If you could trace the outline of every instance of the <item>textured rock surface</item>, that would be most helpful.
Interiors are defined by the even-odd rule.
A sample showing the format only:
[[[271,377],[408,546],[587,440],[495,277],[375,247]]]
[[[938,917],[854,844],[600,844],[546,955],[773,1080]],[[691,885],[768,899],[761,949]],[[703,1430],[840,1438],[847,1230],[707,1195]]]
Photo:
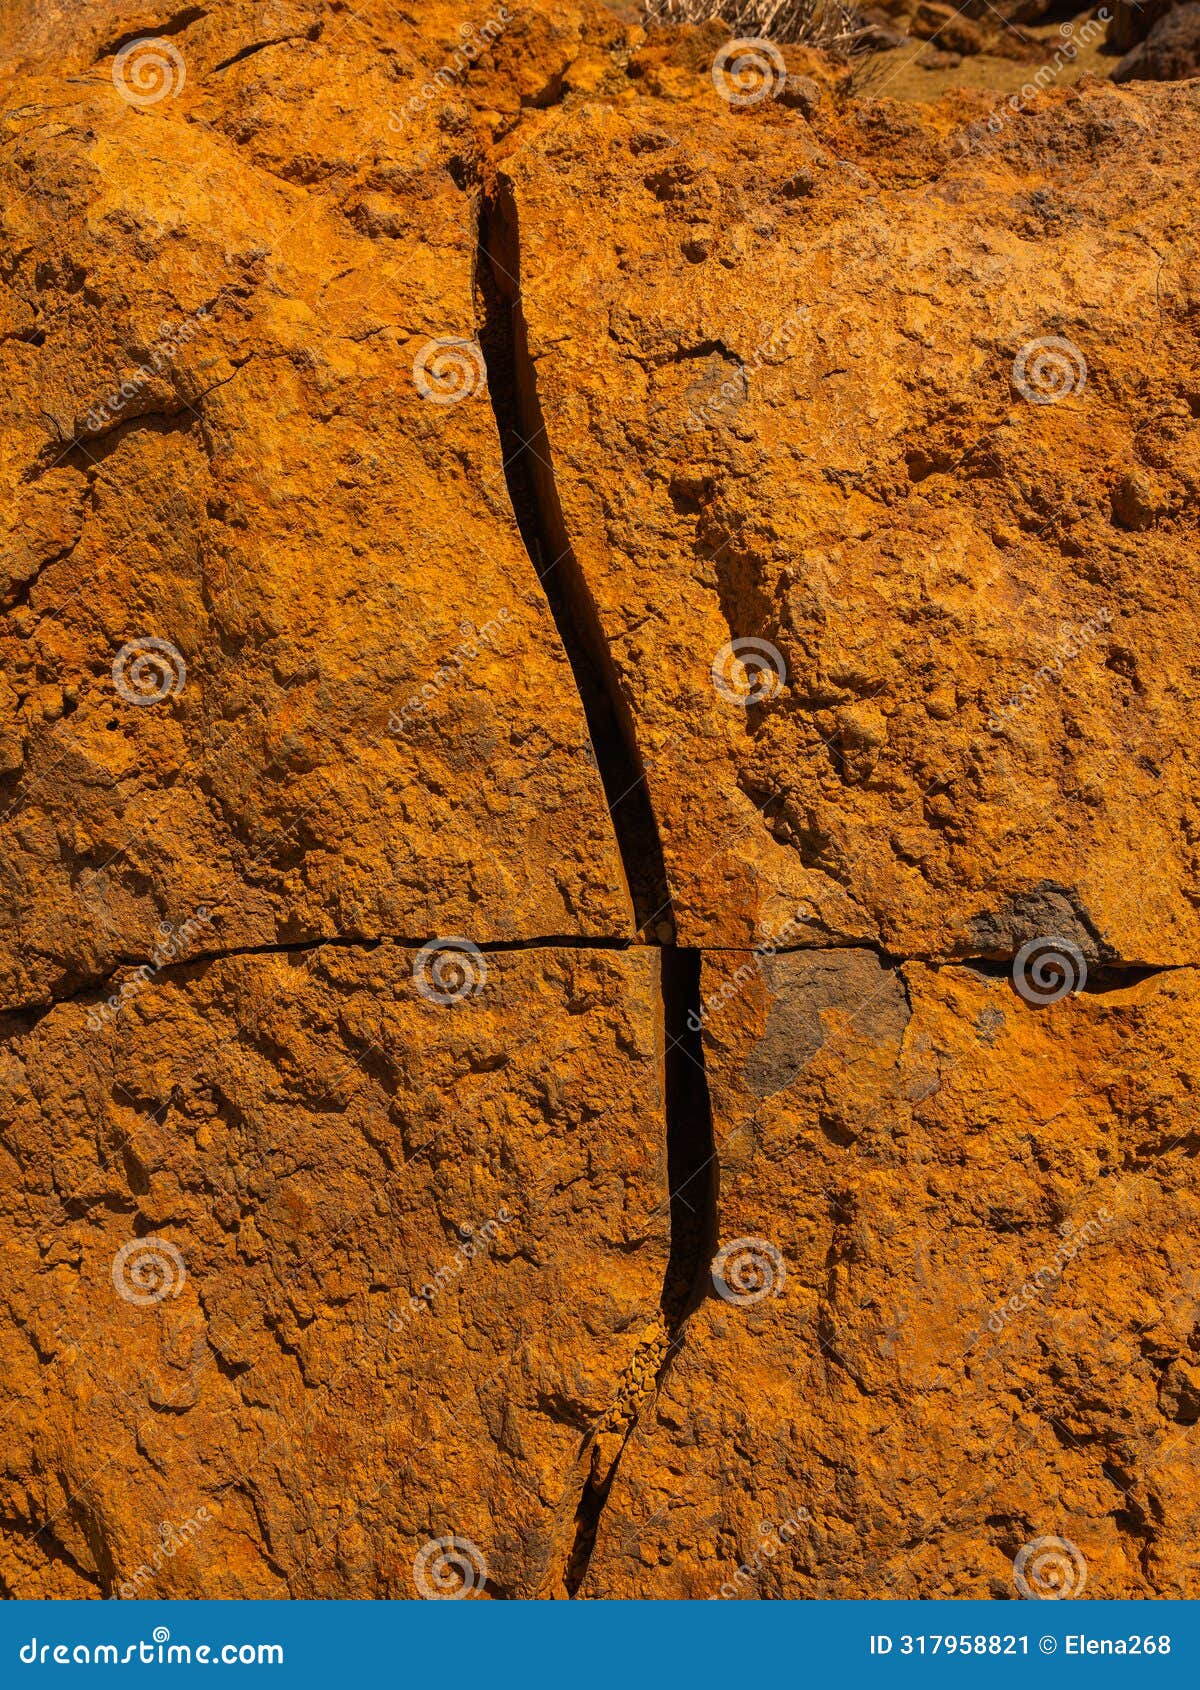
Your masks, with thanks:
[[[1099,87],[998,101],[1010,79],[925,109],[853,95],[859,74],[791,45],[766,97],[736,109],[718,95],[722,29],[646,32],[603,7],[291,4],[27,4],[1,3],[0,472],[6,495],[0,551],[0,1589],[19,1596],[411,1596],[431,1547],[487,1597],[1011,1595],[1014,1552],[1058,1532],[1080,1545],[1096,1595],[1195,1594],[1194,1424],[1200,1416],[1200,1288],[1195,1281],[1195,594],[1200,375],[1195,342],[1196,91]],[[1085,991],[1038,1008],[1008,983],[1016,953],[1049,934]],[[726,645],[777,652],[783,679],[755,702]],[[941,7],[912,10],[937,52]]]
[[[182,91],[145,108],[129,104],[114,87],[112,51],[76,79],[26,77],[7,125],[2,370],[7,399],[0,449],[11,526],[4,547],[3,939],[0,1002],[33,1002],[153,950],[159,923],[212,912],[211,949],[339,934],[413,936],[464,929],[477,939],[631,931],[622,872],[569,670],[511,515],[475,334],[473,202],[454,181],[472,144],[388,127],[401,90],[359,26],[332,26],[330,42],[306,40],[298,13],[288,40],[217,71],[218,62],[255,40],[250,7],[188,30]],[[469,341],[455,356],[471,396],[456,404],[421,397],[412,367],[433,340]],[[169,641],[156,704],[121,696],[112,665],[129,641]]]
[[[712,1011],[705,1029],[719,1160],[721,1243],[735,1243],[726,1289],[738,1290],[737,1263],[763,1264],[742,1277],[745,1291],[775,1290],[745,1304],[713,1296],[693,1317],[657,1404],[631,1439],[605,1512],[584,1595],[707,1598],[1012,1596],[1012,1558],[1026,1540],[1062,1535],[1081,1549],[1095,1596],[1191,1595],[1195,1588],[1197,1360],[1200,1286],[1192,1265],[1200,1202],[1194,1167],[1197,1068],[1187,1031],[1200,1011],[1200,986],[1192,969],[1033,1010],[1003,981],[956,967],[886,969],[871,952],[779,955]],[[705,970],[705,997],[719,999],[737,971],[716,959]]]
[[[542,949],[477,958],[474,994],[444,1006],[421,995],[411,952],[385,945],[220,960],[144,988],[105,1029],[91,1031],[83,1005],[60,1006],[26,1034],[9,1025],[3,1060],[5,1291],[4,1585],[16,1596],[116,1594],[148,1565],[154,1574],[138,1596],[412,1596],[414,1555],[428,1538],[463,1536],[484,1552],[491,1594],[531,1595],[559,1575],[573,1536],[580,1434],[620,1396],[626,1366],[656,1332],[667,1257],[661,1031],[656,954]],[[184,1550],[154,1566],[162,1522],[179,1535],[200,1509],[208,1514]],[[145,1306],[129,1298],[172,1287]]]
[[[814,933],[877,939],[900,954],[973,954],[972,924],[1054,882],[1075,900],[1103,946],[1131,961],[1184,961],[1195,955],[1196,791],[1186,745],[1198,651],[1194,619],[1200,370],[1193,324],[1194,235],[1187,228],[1200,122],[1193,90],[1133,97],[1097,88],[1002,125],[951,130],[944,109],[892,117],[866,106],[814,130],[771,100],[733,112],[710,90],[702,118],[657,104],[576,107],[507,161],[519,223],[524,310],[566,529],[591,588],[639,731],[684,943],[748,943],[810,909]],[[723,696],[709,672],[721,648],[734,641],[769,641],[787,678],[750,709]],[[1072,343],[1061,356],[1061,403],[1028,402],[1013,373],[1021,349],[1050,337]],[[1180,143],[1161,153],[1151,136],[1167,129]]]
[[[1145,40],[1132,48],[1113,71],[1113,82],[1121,83],[1139,80],[1170,81],[1195,78],[1200,72],[1200,4],[1177,5],[1154,23]]]

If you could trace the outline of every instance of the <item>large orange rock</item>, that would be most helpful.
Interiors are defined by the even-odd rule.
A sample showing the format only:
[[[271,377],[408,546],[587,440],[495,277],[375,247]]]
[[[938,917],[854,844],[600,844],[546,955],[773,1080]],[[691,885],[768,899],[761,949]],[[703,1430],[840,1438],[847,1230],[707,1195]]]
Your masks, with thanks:
[[[1200,121],[1191,91],[1089,88],[988,125],[944,107],[896,112],[881,101],[804,120],[765,59],[754,105],[731,106],[697,70],[691,100],[579,104],[543,125],[505,158],[505,263],[520,259],[520,293],[545,441],[568,541],[587,580],[641,744],[683,943],[746,944],[773,935],[870,939],[901,955],[1007,954],[1032,934],[1063,931],[1089,955],[1158,964],[1195,959],[1197,785],[1187,748],[1194,728],[1200,367],[1194,331],[1196,241],[1186,210],[1197,191]]]
[[[9,494],[0,639],[4,668],[0,1003],[39,1002],[155,949],[159,925],[210,912],[209,950],[335,935],[416,937],[462,930],[478,940],[632,932],[628,893],[570,669],[511,512],[476,330],[474,203],[461,184],[475,143],[400,121],[390,58],[362,27],[335,22],[314,42],[300,8],[277,44],[219,68],[259,39],[248,7],[212,14],[118,68],[111,43],[126,34],[124,11],[82,25],[102,46],[96,66],[65,81],[56,69],[20,80],[21,101],[6,117],[3,324],[0,471]],[[154,68],[172,91],[139,104]]]
[[[720,1240],[710,1297],[690,1320],[653,1411],[647,1411],[623,1455],[582,1594],[595,1597],[712,1598],[1012,1597],[1014,1559],[1027,1543],[1062,1537],[1084,1558],[1070,1575],[1096,1597],[1188,1596],[1195,1590],[1195,1423],[1200,1413],[1200,1283],[1193,1265],[1200,1196],[1194,1169],[1198,1067],[1189,1033],[1200,1013],[1200,984],[1191,968],[1033,1008],[1003,980],[956,966],[884,965],[873,952],[848,950],[783,954],[749,967],[715,956],[705,967],[705,1031],[720,1171]]]
[[[9,1595],[414,1597],[414,1559],[431,1540],[460,1538],[485,1567],[488,1594],[518,1596],[560,1587],[576,1534],[577,1460],[585,1429],[625,1401],[643,1349],[660,1350],[667,1243],[663,1052],[657,955],[553,948],[466,954],[458,965],[386,944],[219,960],[151,981],[130,980],[122,1010],[102,1021],[82,1003],[57,1007],[27,1032],[9,1020],[2,1062],[4,1279],[3,1581]],[[428,1573],[457,1589],[440,1547]]]
[[[1193,1427],[1200,1413],[1193,1180],[1195,535],[1200,397],[1193,320],[1197,108],[1188,90],[1082,88],[1009,107],[966,93],[923,111],[853,96],[846,72],[802,47],[735,67],[718,26],[649,32],[595,4],[401,8],[390,0],[218,0],[163,16],[139,0],[0,5],[0,366],[8,399],[0,425],[0,1343],[4,1356],[0,1587],[10,1596],[1010,1596],[1016,1567],[1107,1595],[1194,1594]]]

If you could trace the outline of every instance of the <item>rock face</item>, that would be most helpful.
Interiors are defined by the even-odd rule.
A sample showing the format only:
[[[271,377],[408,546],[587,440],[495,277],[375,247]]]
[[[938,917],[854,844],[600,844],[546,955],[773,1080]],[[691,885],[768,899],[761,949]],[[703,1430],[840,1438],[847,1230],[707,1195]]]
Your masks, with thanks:
[[[1056,1536],[1079,1546],[1091,1592],[1109,1597],[1184,1596],[1194,1590],[1196,1364],[1200,1285],[1192,1266],[1200,1195],[1188,1167],[1198,1074],[1180,1036],[1200,1006],[1194,969],[1032,1010],[1000,979],[957,967],[885,966],[871,953],[839,950],[769,958],[730,994],[731,963],[716,959],[705,968],[706,1038],[719,1162],[723,1255],[657,1403],[632,1437],[602,1520],[584,1595],[695,1598],[1011,1597],[1013,1558],[1026,1542]]]
[[[0,668],[0,1347],[4,1355],[0,1586],[11,1596],[1011,1596],[1029,1544],[1069,1538],[1073,1583],[1101,1596],[1194,1595],[1193,1439],[1200,1398],[1194,1149],[1196,543],[1200,399],[1192,229],[1200,118],[1191,90],[1086,86],[1000,107],[983,91],[922,110],[854,96],[837,65],[792,46],[735,65],[719,27],[646,31],[597,5],[499,8],[467,25],[453,6],[218,3],[165,15],[111,0],[0,11],[3,117]]]
[[[1134,0],[1115,0],[1107,27],[1106,40],[1111,47],[1124,53],[1143,40],[1157,21],[1173,8],[1174,0],[1145,0],[1140,5]]]
[[[1114,82],[1121,83],[1139,80],[1168,81],[1191,79],[1200,74],[1200,3],[1175,6],[1154,23],[1147,36],[1127,53],[1112,73]]]
[[[23,78],[21,111],[9,120],[4,241],[16,260],[3,294],[4,471],[12,493],[5,556],[4,905],[3,1002],[36,1003],[154,949],[160,925],[210,912],[209,950],[350,934],[367,938],[466,931],[477,940],[632,932],[628,895],[569,669],[511,513],[475,330],[473,209],[454,179],[470,149],[422,134],[420,146],[387,125],[404,103],[384,59],[338,29],[324,52],[297,15],[286,38],[217,70],[243,43],[253,7],[133,56],[121,71],[110,52],[64,92],[61,75]],[[179,91],[140,106],[136,79],[161,71]]]
[[[133,990],[119,1016],[96,1028],[83,1003],[59,1006],[26,1033],[9,1022],[3,1062],[6,1203],[6,1516],[26,1519],[28,1532],[11,1534],[4,1575],[15,1595],[260,1596],[412,1595],[414,1554],[426,1540],[463,1539],[483,1554],[489,1594],[534,1596],[565,1562],[575,1534],[575,1463],[582,1434],[627,1398],[638,1352],[661,1341],[660,1299],[668,1260],[662,1030],[656,953],[546,949],[478,954],[452,985],[407,950],[387,945],[224,959]],[[187,1552],[163,1553],[161,1528]]]
[[[703,121],[655,102],[579,106],[505,163],[521,257],[522,305],[563,516],[635,717],[684,943],[745,945],[775,936],[873,940],[902,955],[961,956],[994,949],[977,930],[1006,924],[1016,945],[1042,929],[1021,911],[1058,886],[1091,953],[1156,964],[1194,958],[1196,785],[1182,756],[1189,707],[1168,676],[1196,670],[1197,363],[1183,206],[1195,188],[1196,98],[1183,90],[1142,102],[1099,89],[1045,111],[947,136],[943,114],[911,116],[904,148],[862,108],[815,130],[772,101],[733,109],[711,90]],[[1189,135],[1173,167],[1141,151],[1143,125]],[[586,171],[609,212],[597,219],[579,189]]]

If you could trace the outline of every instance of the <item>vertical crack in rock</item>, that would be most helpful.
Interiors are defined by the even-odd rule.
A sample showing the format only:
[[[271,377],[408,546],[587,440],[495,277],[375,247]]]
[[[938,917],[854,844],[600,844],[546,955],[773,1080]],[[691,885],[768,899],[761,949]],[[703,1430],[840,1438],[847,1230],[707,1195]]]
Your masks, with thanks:
[[[512,196],[503,188],[483,200],[476,281],[484,310],[480,338],[488,373],[488,388],[498,425],[509,495],[525,546],[543,587],[581,699],[639,927],[647,943],[673,944],[674,924],[658,828],[651,807],[634,726],[591,593],[568,540],[554,480],[550,446],[542,416],[519,298],[519,250]]]
[[[573,674],[586,719],[639,929],[645,942],[661,946],[670,1246],[658,1317],[633,1354],[614,1400],[586,1437],[577,1465],[578,1495],[573,1517],[560,1521],[566,1544],[559,1571],[550,1574],[545,1594],[575,1596],[584,1581],[604,1508],[626,1444],[681,1346],[687,1318],[703,1297],[716,1240],[717,1183],[712,1118],[701,1036],[701,952],[679,948],[659,832],[650,801],[636,731],[591,592],[567,537],[520,299],[520,248],[516,206],[503,178],[481,200],[477,281],[482,320],[479,329],[512,508],[530,558],[544,590]]]
[[[578,1594],[592,1556],[601,1517],[627,1445],[645,1408],[651,1404],[681,1348],[686,1322],[708,1289],[708,1265],[717,1246],[717,1161],[713,1147],[713,1124],[700,1028],[700,950],[663,949],[663,1019],[666,1036],[666,1126],[668,1130],[668,1181],[671,1210],[671,1245],[661,1301],[661,1319],[636,1349],[614,1399],[596,1425],[581,1452],[581,1484],[570,1547],[563,1570],[563,1589],[568,1597]]]
[[[705,1293],[717,1235],[718,1168],[700,1019],[702,954],[698,949],[666,948],[661,955],[666,1043],[665,1072],[668,1174],[671,1210],[669,1259],[663,1288],[662,1309],[668,1331],[674,1340]]]
[[[699,1019],[701,952],[667,947],[662,951],[668,1180],[670,1208],[670,1251],[661,1295],[660,1318],[635,1351],[615,1398],[585,1443],[581,1458],[582,1484],[573,1521],[573,1535],[561,1578],[566,1596],[575,1597],[584,1581],[596,1540],[600,1520],[626,1447],[645,1409],[652,1403],[682,1345],[687,1319],[707,1293],[708,1269],[716,1247],[718,1186],[711,1110]]]

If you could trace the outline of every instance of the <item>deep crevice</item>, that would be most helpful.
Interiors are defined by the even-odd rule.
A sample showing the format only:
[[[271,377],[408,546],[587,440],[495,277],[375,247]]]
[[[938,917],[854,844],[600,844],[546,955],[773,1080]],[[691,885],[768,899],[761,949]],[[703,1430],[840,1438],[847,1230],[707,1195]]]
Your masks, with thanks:
[[[646,772],[633,723],[591,593],[567,537],[519,299],[519,245],[512,197],[503,185],[485,198],[481,207],[477,283],[482,311],[479,338],[488,372],[488,388],[498,429],[510,502],[528,554],[544,590],[583,708],[639,929],[648,943],[673,944],[674,924],[660,840],[646,785]]]
[[[663,1312],[672,1341],[707,1292],[709,1265],[716,1250],[719,1176],[700,1015],[702,951],[690,948],[667,949],[662,952],[662,977],[666,1047],[665,1072],[668,1179],[671,1209],[671,1245],[662,1298]]]
[[[160,22],[142,25],[138,28],[124,31],[99,49],[93,63],[98,64],[134,41],[180,34],[208,15],[207,9],[200,6],[189,6]]]
[[[304,34],[293,34],[247,45],[212,67],[207,76],[213,76],[273,46],[305,39]]]
[[[932,952],[896,952],[874,939],[822,936],[822,943],[753,946],[705,945],[705,954],[720,956],[784,956],[859,950],[875,955],[884,968],[899,969],[910,963],[918,963],[932,970],[964,968],[991,979],[1010,979],[1018,950],[966,955]],[[1198,966],[1195,962],[1158,963],[1116,958],[1109,953],[1097,959],[1091,951],[1077,947],[1084,959],[1087,977],[1078,990],[1098,994],[1122,990],[1158,974],[1189,970]],[[1055,935],[1038,936],[1047,953],[1064,942]]]
[[[717,1247],[719,1167],[715,1156],[713,1126],[701,1027],[696,1011],[700,1002],[702,954],[698,949],[665,947],[661,954],[665,1038],[665,1103],[670,1229],[669,1256],[660,1297],[667,1342],[645,1401],[654,1401],[681,1347],[687,1321],[709,1291],[708,1269]],[[632,1413],[620,1445],[607,1468],[596,1474],[585,1462],[586,1477],[576,1507],[573,1538],[562,1579],[568,1597],[576,1597],[587,1573],[603,1513],[629,1441],[637,1427],[644,1403]],[[585,1459],[590,1453],[590,1438],[584,1445]]]
[[[610,1412],[585,1434],[576,1471],[580,1484],[561,1579],[565,1595],[575,1598],[586,1576],[603,1512],[626,1448],[647,1404],[653,1401],[683,1340],[687,1318],[705,1295],[717,1231],[717,1183],[712,1116],[701,1037],[701,952],[679,948],[662,847],[633,718],[588,583],[571,546],[555,481],[552,450],[541,407],[520,296],[520,243],[516,204],[503,177],[481,198],[477,278],[481,317],[479,331],[510,501],[527,553],[544,590],[580,697],[639,931],[644,941],[661,947],[669,1252],[660,1298],[661,1322],[634,1355]]]
[[[1155,965],[1119,962],[1108,960],[1096,961],[1080,952],[1084,956],[1085,976],[1072,989],[1071,994],[1097,995],[1126,990],[1146,979],[1162,974],[1192,968],[1194,964],[1165,964]],[[930,968],[937,969],[956,967],[967,969],[983,977],[1006,981],[1017,991],[1013,976],[1016,956],[976,956],[924,959]],[[1054,958],[1055,950],[1053,938],[1047,938],[1044,949],[1031,957],[1029,966],[1034,968],[1039,958]]]

